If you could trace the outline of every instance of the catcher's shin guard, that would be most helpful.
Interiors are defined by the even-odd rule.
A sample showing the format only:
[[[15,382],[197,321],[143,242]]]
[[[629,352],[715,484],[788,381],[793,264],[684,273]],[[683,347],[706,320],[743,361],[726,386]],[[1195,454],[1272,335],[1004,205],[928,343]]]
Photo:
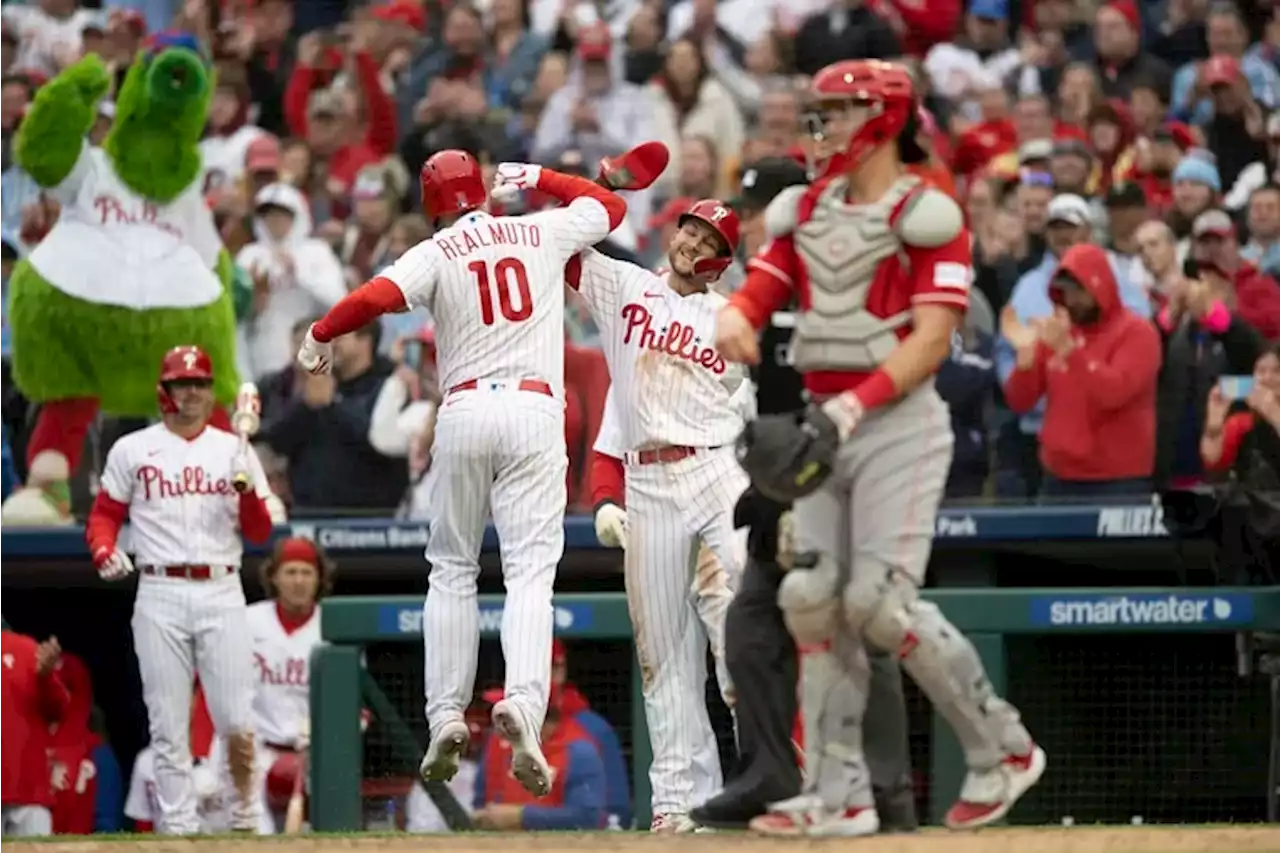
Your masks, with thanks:
[[[863,727],[864,750],[869,769],[882,832],[909,832],[919,827],[911,773],[907,712],[901,670],[896,659],[891,655],[868,649],[871,671],[867,704]]]

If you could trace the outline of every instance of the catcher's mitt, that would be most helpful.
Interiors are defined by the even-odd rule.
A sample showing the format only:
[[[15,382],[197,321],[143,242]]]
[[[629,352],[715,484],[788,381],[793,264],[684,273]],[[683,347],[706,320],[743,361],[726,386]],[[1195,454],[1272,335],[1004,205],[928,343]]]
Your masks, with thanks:
[[[748,423],[737,442],[737,459],[756,489],[765,496],[779,502],[788,503],[816,491],[830,474],[839,443],[838,431],[834,422],[818,408],[811,407],[806,410],[763,417]]]

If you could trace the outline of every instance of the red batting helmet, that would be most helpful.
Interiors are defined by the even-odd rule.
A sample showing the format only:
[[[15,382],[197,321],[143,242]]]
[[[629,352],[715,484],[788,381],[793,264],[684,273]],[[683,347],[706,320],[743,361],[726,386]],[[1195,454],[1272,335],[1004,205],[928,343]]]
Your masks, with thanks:
[[[265,784],[265,792],[268,808],[274,812],[282,812],[286,810],[301,771],[301,761],[298,753],[288,752],[280,752],[267,773]]]
[[[716,257],[698,260],[694,266],[694,274],[709,274],[712,280],[719,277],[731,263],[739,242],[740,224],[738,217],[728,204],[716,199],[702,199],[693,204],[679,217],[678,224],[681,228],[688,219],[697,219],[712,228],[719,236],[724,244],[721,251]]]
[[[884,144],[897,139],[910,140],[914,147],[914,130],[904,133],[915,126],[917,101],[914,83],[907,69],[900,64],[877,60],[847,60],[834,63],[820,70],[813,78],[810,89],[811,99],[818,105],[842,101],[869,106],[872,114],[843,143],[843,149],[820,168],[819,172],[831,172],[838,162],[841,166],[858,165],[872,152]],[[822,137],[819,128],[815,128],[815,136]],[[915,154],[917,147],[906,153]]]
[[[162,360],[157,387],[157,394],[160,408],[163,413],[174,413],[178,408],[167,391],[166,383],[181,380],[201,380],[212,382],[214,378],[211,359],[200,347],[191,345],[173,347],[165,355]]]
[[[480,165],[474,157],[465,151],[451,149],[441,151],[428,158],[421,169],[420,177],[423,209],[426,216],[433,219],[445,214],[460,214],[482,207],[487,197]]]

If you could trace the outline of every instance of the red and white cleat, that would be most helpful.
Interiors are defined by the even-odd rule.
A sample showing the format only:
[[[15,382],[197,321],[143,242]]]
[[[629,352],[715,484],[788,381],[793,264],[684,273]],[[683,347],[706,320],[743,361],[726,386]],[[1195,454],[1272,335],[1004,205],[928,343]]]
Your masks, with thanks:
[[[1031,752],[1022,756],[1009,756],[997,767],[985,772],[970,771],[966,778],[958,800],[948,811],[945,817],[945,824],[949,829],[958,830],[973,829],[987,825],[1005,817],[1021,796],[1039,781],[1046,767],[1047,757],[1043,749],[1033,745]]]
[[[697,832],[698,826],[686,813],[660,813],[653,816],[650,829],[650,833],[667,834],[677,834]]]
[[[874,807],[850,807],[839,811],[826,807],[816,795],[802,795],[771,805],[768,813],[754,818],[749,824],[749,829],[765,835],[780,836],[806,836],[853,837],[877,834],[880,826],[879,817]]]

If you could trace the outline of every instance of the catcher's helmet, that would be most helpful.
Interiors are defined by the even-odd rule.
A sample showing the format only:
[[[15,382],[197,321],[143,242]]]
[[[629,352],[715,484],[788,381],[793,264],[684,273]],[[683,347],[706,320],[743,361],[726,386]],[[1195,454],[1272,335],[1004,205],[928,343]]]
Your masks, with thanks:
[[[739,242],[740,232],[740,222],[737,215],[728,204],[716,199],[705,199],[694,202],[679,218],[677,225],[682,228],[688,219],[696,219],[711,227],[719,236],[724,244],[721,251],[716,257],[701,259],[694,263],[694,273],[710,275],[712,279],[718,278],[731,263]]]
[[[157,387],[157,396],[161,411],[165,413],[174,413],[178,408],[167,390],[167,383],[182,380],[192,380],[212,382],[214,377],[211,359],[200,347],[191,345],[173,347],[165,355],[162,360]]]
[[[914,137],[918,129],[917,108],[918,104],[914,81],[905,65],[879,60],[841,60],[823,68],[812,79],[809,96],[817,106],[841,101],[867,105],[873,112],[846,140],[839,140],[843,149],[815,172],[821,174],[859,164],[882,145],[897,139],[903,147],[904,162],[919,162],[920,148]],[[821,136],[821,130],[815,126],[815,136]]]
[[[839,443],[838,431],[834,423],[817,408],[763,417],[748,423],[737,441],[736,450],[739,463],[749,476],[752,484],[761,494],[775,501],[787,503],[815,492],[830,475]]]
[[[462,150],[448,149],[434,154],[423,164],[420,174],[423,210],[430,220],[445,214],[461,214],[483,207],[487,196],[480,165],[472,155]]]

